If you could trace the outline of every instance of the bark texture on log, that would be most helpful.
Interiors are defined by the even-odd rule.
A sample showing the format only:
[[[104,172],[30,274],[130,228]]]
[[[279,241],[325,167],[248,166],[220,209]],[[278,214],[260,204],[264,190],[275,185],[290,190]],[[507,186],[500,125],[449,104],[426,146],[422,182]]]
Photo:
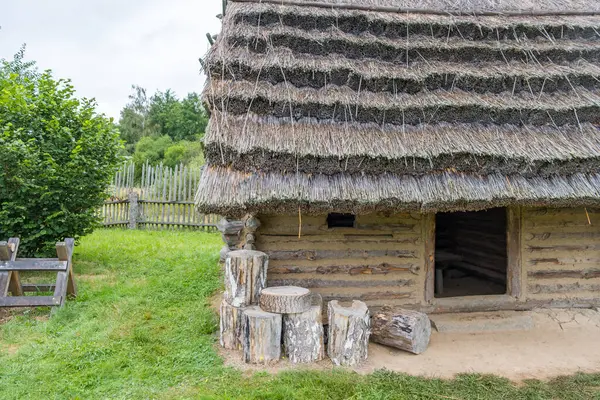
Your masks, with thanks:
[[[224,299],[228,301],[232,306],[239,307],[243,307],[258,304],[259,296],[266,285],[267,272],[268,266],[268,256],[262,252],[247,250],[239,250],[228,253],[225,265],[225,288]]]
[[[322,300],[321,296],[317,294],[312,294],[312,305],[308,311],[301,313],[285,314],[283,317],[283,334],[285,354],[292,363],[312,363],[320,361],[325,357],[324,340],[324,332],[322,320]]]
[[[399,308],[383,307],[380,311],[375,314],[372,319],[372,327],[371,340],[378,343],[396,348],[416,354],[421,354],[426,350],[429,344],[431,333],[431,322],[426,314],[414,311]]]
[[[292,286],[279,286],[277,287],[271,287],[263,289],[260,295],[260,305],[261,309],[270,312],[282,314],[295,313],[302,313],[308,311],[311,307],[311,303],[312,301],[310,291],[304,288]]]
[[[223,348],[234,350],[238,350],[242,349],[242,318],[245,308],[234,307],[225,300],[223,300],[220,307],[220,343]]]
[[[243,331],[242,336],[243,358],[244,362],[255,364],[271,364],[275,363],[280,359],[281,355],[282,316],[279,314],[269,313],[261,310],[257,307],[250,307],[243,312]]]
[[[354,301],[350,307],[343,307],[336,299],[328,303],[328,354],[332,361],[335,365],[352,366],[358,365],[366,360],[368,356],[368,346],[370,331],[370,320],[369,311],[365,303],[358,301]]]

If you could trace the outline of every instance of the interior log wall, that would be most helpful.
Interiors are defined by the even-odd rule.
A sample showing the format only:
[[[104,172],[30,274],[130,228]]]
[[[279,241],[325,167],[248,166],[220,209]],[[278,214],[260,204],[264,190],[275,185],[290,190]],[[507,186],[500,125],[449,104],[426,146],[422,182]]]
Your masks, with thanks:
[[[258,250],[265,252],[270,256],[268,278],[268,286],[295,285],[309,288],[323,296],[325,302],[333,299],[348,300],[362,300],[371,306],[415,304],[421,302],[424,297],[422,221],[423,215],[416,214],[398,214],[387,217],[382,215],[357,215],[355,228],[328,228],[327,215],[315,216],[302,216],[301,232],[298,216],[258,216],[262,224],[257,234],[256,245]]]

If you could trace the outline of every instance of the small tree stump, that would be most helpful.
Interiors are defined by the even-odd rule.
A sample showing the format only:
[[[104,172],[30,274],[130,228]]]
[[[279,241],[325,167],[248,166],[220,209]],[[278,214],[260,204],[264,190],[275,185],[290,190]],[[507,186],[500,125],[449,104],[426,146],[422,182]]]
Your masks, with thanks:
[[[233,306],[238,307],[245,307],[258,303],[260,293],[266,285],[266,281],[268,265],[268,256],[264,253],[256,251],[246,250],[236,250],[228,253],[225,265],[225,288],[224,299]]]
[[[285,314],[283,317],[283,334],[285,354],[292,363],[311,363],[319,361],[325,357],[324,342],[324,333],[322,319],[322,300],[321,296],[317,294],[312,294],[312,304],[309,310],[303,313]]]
[[[220,307],[220,343],[223,348],[234,350],[238,350],[242,349],[242,318],[245,308],[234,307],[225,300],[223,300]]]
[[[370,322],[369,311],[365,303],[360,301],[354,301],[350,307],[343,307],[338,301],[334,300],[329,302],[328,307],[328,320],[329,324],[328,333],[328,354],[332,361],[335,365],[352,366],[358,365],[366,360],[368,356],[368,346],[370,331]]]
[[[430,320],[426,314],[414,311],[388,307],[384,307],[372,317],[372,330],[371,339],[375,342],[410,352],[416,354],[420,354],[426,350],[430,341],[431,329],[431,324]]]
[[[311,307],[312,300],[310,292],[308,289],[292,286],[282,286],[280,287],[272,287],[263,289],[260,295],[260,300],[259,302],[261,309],[269,312],[282,314],[295,313],[302,313],[308,311]]]
[[[243,358],[244,362],[255,364],[271,364],[276,362],[280,359],[281,355],[282,316],[279,314],[269,313],[261,310],[257,307],[250,307],[243,312],[243,331],[242,336]]]

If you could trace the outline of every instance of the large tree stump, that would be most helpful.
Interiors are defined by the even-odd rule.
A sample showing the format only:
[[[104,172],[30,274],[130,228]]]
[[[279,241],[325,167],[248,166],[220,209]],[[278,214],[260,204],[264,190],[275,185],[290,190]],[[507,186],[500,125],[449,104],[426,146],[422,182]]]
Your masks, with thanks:
[[[282,316],[279,314],[269,313],[261,310],[257,307],[250,307],[243,312],[243,331],[242,336],[243,358],[244,362],[255,364],[271,364],[276,362],[280,359],[281,355]]]
[[[282,286],[278,287],[271,287],[263,289],[261,293],[259,302],[261,309],[269,312],[282,314],[295,313],[302,313],[308,311],[311,307],[312,300],[310,292],[308,289],[292,286]]]
[[[268,256],[264,253],[256,251],[246,250],[239,250],[228,253],[225,266],[225,290],[224,299],[233,306],[238,307],[245,307],[258,303],[260,293],[266,285],[266,281],[268,265]]]
[[[372,329],[371,340],[375,342],[407,351],[416,354],[420,354],[426,350],[430,341],[431,329],[431,322],[426,314],[414,311],[388,307],[384,307],[372,317]]]
[[[223,348],[234,350],[238,350],[242,349],[242,318],[245,308],[234,307],[225,300],[223,300],[220,307],[220,343]]]
[[[285,314],[283,317],[283,336],[285,353],[291,363],[311,363],[319,361],[325,357],[324,342],[324,332],[322,318],[322,300],[321,296],[317,294],[312,294],[312,305],[308,311],[301,313]]]
[[[360,301],[354,301],[350,307],[341,306],[338,301],[334,300],[329,302],[328,307],[328,354],[332,361],[336,365],[351,366],[355,366],[366,360],[368,356],[368,346],[370,331],[370,322],[369,311],[365,303]]]

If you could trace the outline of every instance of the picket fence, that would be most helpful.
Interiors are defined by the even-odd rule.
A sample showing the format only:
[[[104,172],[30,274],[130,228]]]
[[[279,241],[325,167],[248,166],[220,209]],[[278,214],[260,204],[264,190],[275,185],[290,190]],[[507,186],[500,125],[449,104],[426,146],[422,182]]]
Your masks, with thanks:
[[[147,164],[142,166],[141,179],[136,179],[135,164],[126,162],[115,174],[110,190],[110,198],[106,200],[101,211],[101,216],[104,227],[127,227],[131,229],[144,228],[160,229],[175,228],[199,229],[207,231],[215,230],[220,217],[216,215],[199,214],[195,209],[194,200],[200,177],[200,168],[191,168],[181,165],[171,168],[162,165],[152,166]]]

